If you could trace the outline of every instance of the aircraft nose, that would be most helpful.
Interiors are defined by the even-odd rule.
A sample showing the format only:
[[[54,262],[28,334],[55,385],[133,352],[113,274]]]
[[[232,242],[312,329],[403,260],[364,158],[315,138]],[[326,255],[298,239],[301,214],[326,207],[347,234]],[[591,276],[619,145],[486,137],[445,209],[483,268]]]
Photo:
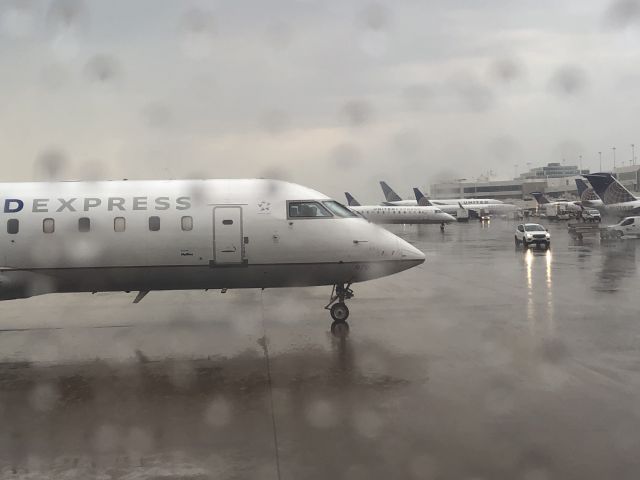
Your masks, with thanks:
[[[456,218],[451,215],[447,213],[443,213],[442,216],[443,217],[443,221],[448,222],[455,222],[456,220]]]
[[[421,264],[425,261],[425,254],[421,251],[406,241],[402,239],[398,238],[402,261],[403,261],[409,264],[407,268]]]

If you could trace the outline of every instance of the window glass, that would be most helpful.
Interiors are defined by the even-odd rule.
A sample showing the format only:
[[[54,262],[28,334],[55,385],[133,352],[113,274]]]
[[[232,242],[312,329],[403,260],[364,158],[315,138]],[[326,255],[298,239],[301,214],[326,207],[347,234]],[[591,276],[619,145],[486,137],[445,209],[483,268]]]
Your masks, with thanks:
[[[123,217],[115,217],[114,220],[114,231],[117,232],[124,232],[126,229],[126,219]]]
[[[632,218],[631,218],[624,220],[621,224],[621,226],[625,226],[630,225],[634,223],[634,219]]]
[[[90,219],[87,217],[80,217],[78,221],[78,228],[79,232],[89,232],[90,230]]]
[[[43,221],[43,232],[48,234],[53,233],[54,233],[55,229],[55,224],[54,219],[50,218],[45,218]]]
[[[525,226],[525,230],[529,232],[544,231],[545,231],[544,227],[543,227],[540,225],[533,224],[531,225],[527,225]]]
[[[7,233],[10,234],[17,234],[19,230],[19,220],[17,219],[11,219],[7,220]]]
[[[293,201],[289,203],[289,217],[298,218],[307,218],[330,217],[332,216],[328,210],[318,202],[312,201]]]
[[[518,231],[522,232],[524,231],[524,227],[521,225],[518,226]]]
[[[153,216],[149,217],[149,230],[152,231],[159,231],[160,229],[160,217],[156,216]]]
[[[185,216],[181,217],[181,229],[184,231],[191,231],[193,228],[193,218],[190,216]]]
[[[357,217],[357,215],[351,210],[337,201],[332,200],[330,201],[326,201],[322,203],[335,215],[341,217]]]

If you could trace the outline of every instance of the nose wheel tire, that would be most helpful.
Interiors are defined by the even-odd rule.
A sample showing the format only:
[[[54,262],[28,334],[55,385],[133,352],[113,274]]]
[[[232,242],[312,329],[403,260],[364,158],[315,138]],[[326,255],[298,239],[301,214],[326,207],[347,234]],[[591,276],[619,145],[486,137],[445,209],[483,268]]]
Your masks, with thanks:
[[[331,333],[336,337],[346,337],[349,333],[350,328],[348,322],[344,321],[339,321],[335,320],[331,325]]]
[[[345,322],[349,315],[349,310],[347,306],[343,302],[338,302],[331,306],[330,313],[331,317],[337,322]],[[332,332],[333,330],[333,324],[332,326]]]
[[[350,299],[355,296],[348,283],[345,287],[345,284],[338,284],[334,285],[329,302],[324,308],[330,311],[330,315],[334,321],[331,325],[331,331],[334,336],[344,338],[349,332],[349,325],[346,321],[349,316],[349,310],[344,301]]]

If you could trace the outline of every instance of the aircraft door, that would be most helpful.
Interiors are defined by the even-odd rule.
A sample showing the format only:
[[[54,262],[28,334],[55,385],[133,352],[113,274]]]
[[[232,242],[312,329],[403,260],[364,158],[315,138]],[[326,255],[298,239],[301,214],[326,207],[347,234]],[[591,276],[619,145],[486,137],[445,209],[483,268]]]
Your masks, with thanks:
[[[243,250],[242,207],[237,206],[220,206],[213,209],[213,240],[214,264],[218,265],[233,264],[242,264],[244,259]]]

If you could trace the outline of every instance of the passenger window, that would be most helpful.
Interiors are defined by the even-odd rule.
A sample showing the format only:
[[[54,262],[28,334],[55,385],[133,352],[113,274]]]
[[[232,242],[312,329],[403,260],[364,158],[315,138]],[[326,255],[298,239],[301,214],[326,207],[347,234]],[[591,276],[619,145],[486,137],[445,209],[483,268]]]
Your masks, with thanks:
[[[126,219],[123,217],[115,217],[114,220],[114,231],[120,233],[125,231],[126,229]]]
[[[222,221],[223,225],[231,225],[233,224],[233,220],[224,220]]]
[[[7,220],[7,233],[10,234],[17,234],[19,231],[19,220],[17,219],[11,219]]]
[[[293,201],[289,202],[288,213],[289,217],[294,218],[312,218],[331,217],[332,215],[327,209],[318,202],[310,201]]]
[[[90,219],[87,217],[80,217],[78,221],[78,228],[79,232],[89,232],[90,230]]]
[[[49,234],[54,233],[55,229],[55,224],[54,219],[50,218],[45,218],[43,221],[43,233]]]
[[[153,216],[149,217],[149,230],[152,231],[159,231],[160,229],[160,217],[156,216]]]
[[[626,220],[621,223],[621,226],[627,226],[633,224],[634,220],[634,219],[631,218]]]
[[[191,231],[193,228],[193,218],[190,216],[185,216],[181,217],[181,229],[184,231]]]

